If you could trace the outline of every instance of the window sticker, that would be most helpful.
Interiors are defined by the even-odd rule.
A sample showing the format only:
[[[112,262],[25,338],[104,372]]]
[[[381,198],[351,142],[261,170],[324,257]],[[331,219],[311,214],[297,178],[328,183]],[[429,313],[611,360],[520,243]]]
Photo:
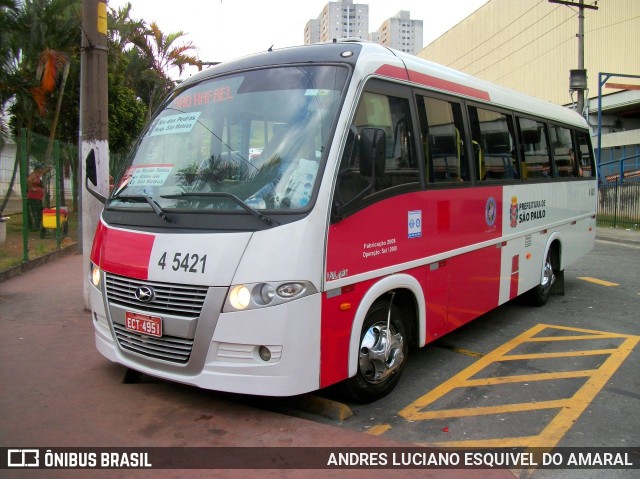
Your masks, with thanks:
[[[408,212],[408,238],[417,238],[422,236],[422,210],[414,210]]]
[[[163,117],[158,120],[149,136],[154,136],[171,134],[184,133],[190,132],[197,122],[201,112],[191,112],[180,114],[167,116]]]
[[[330,94],[330,90],[320,89],[307,89],[305,92],[305,96],[327,96]]]
[[[127,183],[128,186],[162,186],[165,182],[173,168],[173,164],[160,164],[156,165],[148,165],[131,168],[127,173],[130,174],[130,178]]]

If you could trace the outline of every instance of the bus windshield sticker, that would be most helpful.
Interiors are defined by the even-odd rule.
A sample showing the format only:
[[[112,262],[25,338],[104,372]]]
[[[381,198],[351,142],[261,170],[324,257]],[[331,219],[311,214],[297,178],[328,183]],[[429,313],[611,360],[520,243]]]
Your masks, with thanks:
[[[158,120],[149,136],[154,136],[178,133],[187,133],[191,131],[199,118],[201,112],[190,112],[181,114],[166,116],[159,119]]]
[[[307,89],[305,92],[305,96],[326,96],[330,94],[330,90],[320,89]]]
[[[422,211],[420,210],[408,211],[408,238],[416,238],[422,236]]]
[[[160,164],[156,165],[147,165],[130,168],[127,173],[130,174],[130,180],[127,182],[128,186],[162,186],[165,182],[173,168],[173,164]]]

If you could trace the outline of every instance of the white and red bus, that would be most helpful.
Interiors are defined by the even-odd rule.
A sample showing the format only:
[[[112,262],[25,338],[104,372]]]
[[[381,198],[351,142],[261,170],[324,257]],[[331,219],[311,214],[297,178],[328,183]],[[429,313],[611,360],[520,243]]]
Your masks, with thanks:
[[[188,79],[172,92],[140,137],[103,210],[91,253],[93,285],[90,294],[97,348],[106,358],[147,374],[215,390],[262,395],[294,395],[340,383],[357,400],[369,402],[385,395],[396,385],[412,347],[421,347],[525,292],[536,304],[544,304],[553,289],[563,291],[563,269],[591,249],[595,238],[596,173],[587,122],[576,113],[441,66],[370,43],[336,42],[266,52],[217,65]]]

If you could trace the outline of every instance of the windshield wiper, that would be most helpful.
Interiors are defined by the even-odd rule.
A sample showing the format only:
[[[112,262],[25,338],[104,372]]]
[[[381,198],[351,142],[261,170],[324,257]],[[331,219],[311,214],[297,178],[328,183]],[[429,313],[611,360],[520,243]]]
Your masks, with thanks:
[[[191,197],[218,198],[228,198],[254,216],[270,226],[274,223],[280,224],[277,221],[270,217],[261,213],[257,210],[232,193],[224,192],[196,192],[188,193],[182,192],[184,193],[169,195],[163,195],[160,197],[167,199],[179,199]]]
[[[142,200],[146,201],[157,215],[168,223],[172,223],[172,220],[158,204],[158,203],[149,196],[145,195],[117,195],[110,198],[110,200],[131,201],[137,201]]]

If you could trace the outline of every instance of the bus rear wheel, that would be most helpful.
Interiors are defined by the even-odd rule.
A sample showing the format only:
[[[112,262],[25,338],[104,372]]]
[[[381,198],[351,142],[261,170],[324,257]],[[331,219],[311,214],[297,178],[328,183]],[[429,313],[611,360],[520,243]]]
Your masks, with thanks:
[[[404,369],[408,356],[408,340],[407,333],[400,308],[386,301],[381,301],[374,304],[368,313],[362,328],[359,346],[358,361],[358,368],[355,376],[345,381],[344,386],[345,391],[350,399],[363,403],[373,402],[389,394],[397,384]]]
[[[544,306],[548,301],[552,289],[557,279],[557,268],[555,265],[554,248],[550,247],[547,252],[544,263],[540,283],[534,288],[528,292],[528,298],[530,303],[535,306]]]

